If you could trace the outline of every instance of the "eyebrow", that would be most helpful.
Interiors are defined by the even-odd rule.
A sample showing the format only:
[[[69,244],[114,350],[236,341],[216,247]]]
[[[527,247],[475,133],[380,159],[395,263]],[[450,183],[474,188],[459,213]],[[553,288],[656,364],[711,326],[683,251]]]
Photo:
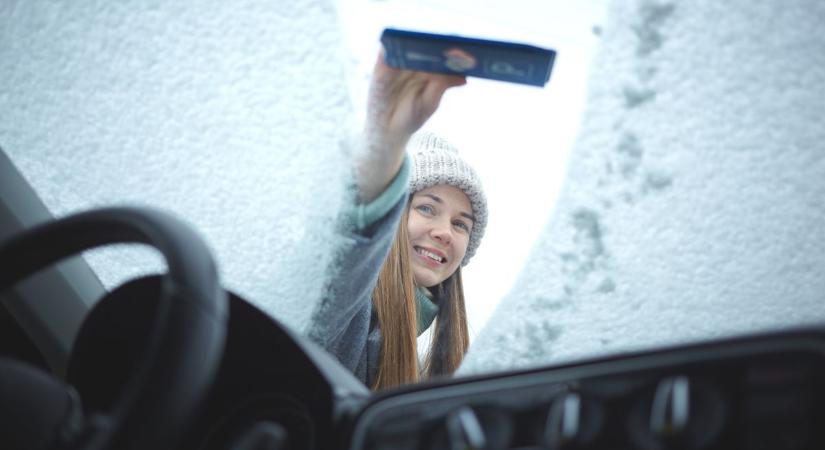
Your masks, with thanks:
[[[444,204],[444,203],[443,199],[442,199],[436,195],[429,193],[425,193],[424,196],[429,197],[439,204]],[[474,223],[475,221],[475,217],[471,214],[461,211],[460,215],[470,220]]]

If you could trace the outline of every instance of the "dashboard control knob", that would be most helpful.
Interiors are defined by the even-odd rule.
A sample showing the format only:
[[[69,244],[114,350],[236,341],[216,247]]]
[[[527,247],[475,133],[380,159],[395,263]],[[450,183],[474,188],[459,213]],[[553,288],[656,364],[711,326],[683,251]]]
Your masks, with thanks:
[[[442,450],[495,450],[509,448],[513,435],[513,423],[509,413],[497,405],[486,404],[484,405],[462,405],[450,411],[433,430],[429,443],[424,447]]]
[[[632,408],[628,417],[628,431],[633,442],[640,448],[646,450],[665,450],[676,449],[697,450],[707,448],[716,440],[722,429],[727,413],[727,406],[718,390],[711,385],[684,375],[675,375],[663,379],[639,398]]]
[[[487,441],[485,437],[484,432],[477,416],[470,407],[464,406],[448,415],[446,423],[447,433],[450,450],[479,450],[484,449],[487,445]]]
[[[581,397],[576,393],[567,393],[554,401],[551,405],[546,424],[545,429],[544,441],[550,449],[559,449],[564,448],[578,437],[580,431],[581,411]]]
[[[650,431],[658,438],[664,441],[673,440],[678,440],[687,430],[690,417],[690,382],[686,376],[677,376],[665,379],[659,383],[654,394],[650,415]]]
[[[566,392],[556,397],[550,405],[541,438],[542,446],[551,450],[556,450],[582,448],[593,441],[602,427],[604,414],[601,406],[594,400],[584,398],[579,392]]]

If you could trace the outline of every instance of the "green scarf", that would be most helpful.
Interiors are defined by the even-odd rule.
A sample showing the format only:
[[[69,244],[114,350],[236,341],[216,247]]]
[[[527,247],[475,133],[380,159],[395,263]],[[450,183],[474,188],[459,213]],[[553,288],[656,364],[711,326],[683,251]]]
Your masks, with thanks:
[[[416,287],[415,294],[417,302],[417,319],[418,335],[420,336],[433,322],[438,312],[438,305],[435,304],[431,298],[431,294],[426,288],[420,287]]]

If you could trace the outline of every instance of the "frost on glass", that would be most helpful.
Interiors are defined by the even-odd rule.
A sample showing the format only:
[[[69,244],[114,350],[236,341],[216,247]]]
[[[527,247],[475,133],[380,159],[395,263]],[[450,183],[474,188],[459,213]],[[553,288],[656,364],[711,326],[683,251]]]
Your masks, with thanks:
[[[342,143],[351,109],[340,50],[340,34],[332,1],[303,0],[280,3],[248,0],[237,2],[141,2],[137,3],[63,2],[12,2],[0,7],[0,61],[0,143],[56,216],[105,205],[140,205],[165,209],[188,223],[204,237],[214,252],[224,284],[294,327],[303,328],[321,292],[336,239],[332,225],[345,200],[344,187],[348,184],[350,149]],[[87,259],[108,288],[134,275],[163,270],[163,264],[148,249],[114,249],[88,253]]]
[[[592,75],[584,123],[570,159],[566,183],[557,207],[520,277],[474,342],[460,372],[465,374],[533,365],[825,321],[825,227],[825,129],[820,124],[825,112],[825,37],[820,30],[825,4],[811,0],[758,4],[742,0],[723,2],[612,1]]]

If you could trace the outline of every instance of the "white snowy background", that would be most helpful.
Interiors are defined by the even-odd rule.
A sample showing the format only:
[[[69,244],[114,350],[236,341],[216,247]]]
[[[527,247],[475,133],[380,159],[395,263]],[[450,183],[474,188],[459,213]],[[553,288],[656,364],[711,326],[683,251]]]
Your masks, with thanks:
[[[361,53],[358,41],[376,43],[379,24],[511,39],[556,48],[560,55],[550,84],[545,90],[476,80],[449,94],[431,127],[453,140],[480,170],[490,197],[491,221],[483,246],[466,271],[471,323],[478,333],[461,373],[526,366],[567,359],[825,320],[825,132],[825,35],[817,30],[825,17],[825,4],[815,0],[746,2],[617,0],[610,3],[602,26],[602,1],[569,3],[526,0],[511,2],[365,2],[395,19],[373,19],[356,0],[238,1],[53,2],[12,0],[0,3],[0,143],[56,215],[111,204],[149,205],[169,210],[193,225],[213,248],[225,284],[297,329],[302,329],[317,300],[336,241],[331,224],[342,206],[352,151],[345,143],[361,110],[365,70],[374,58],[374,48]],[[150,251],[118,248],[85,255],[107,287],[161,265]],[[599,44],[592,67],[589,54]]]

